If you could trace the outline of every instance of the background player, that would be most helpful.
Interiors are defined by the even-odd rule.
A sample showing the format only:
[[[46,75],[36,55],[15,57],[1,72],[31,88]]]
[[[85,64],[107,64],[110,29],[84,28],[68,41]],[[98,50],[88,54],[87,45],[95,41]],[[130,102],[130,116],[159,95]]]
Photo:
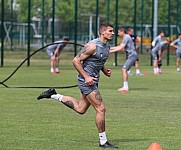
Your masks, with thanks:
[[[160,45],[160,44],[163,40],[164,35],[165,37],[164,31],[160,31],[158,36],[156,36],[152,42],[152,44],[153,48],[159,45]],[[161,64],[158,60],[158,73],[161,74],[160,64]]]
[[[161,74],[162,59],[163,50],[164,51],[166,46],[170,43],[170,39],[168,37],[167,39],[161,42],[159,43],[161,44],[157,44],[157,46],[152,49],[152,53],[153,65],[153,70],[155,75],[160,74]],[[158,68],[159,67],[161,68]]]
[[[69,42],[69,38],[64,38],[63,41],[55,41],[53,45],[48,46],[46,52],[47,50],[47,53],[50,58],[50,72],[53,74],[59,74],[60,72],[59,73],[59,68],[60,54],[61,52],[68,43]]]
[[[118,91],[123,92],[127,92],[129,90],[128,83],[128,74],[127,72],[132,66],[138,58],[133,41],[129,35],[125,33],[127,32],[126,31],[125,28],[121,27],[118,30],[118,35],[122,37],[123,37],[123,39],[120,45],[119,45],[115,47],[111,47],[110,49],[110,53],[121,51],[122,52],[126,51],[126,52],[128,55],[128,57],[124,65],[123,66],[122,70],[123,82],[123,87],[118,89]]]
[[[134,34],[134,29],[132,28],[128,28],[128,35],[130,35],[132,40],[133,40],[135,47],[136,51],[140,50],[139,49],[139,46],[136,45],[136,41],[140,42],[141,38],[138,36]],[[139,58],[135,61],[136,73],[136,75],[139,75],[137,76],[142,75],[140,71]],[[128,75],[132,75],[131,69],[129,70],[128,71]],[[126,52],[126,60],[128,56],[128,55]]]
[[[175,47],[176,49],[176,62],[177,72],[180,72],[180,66],[181,52],[181,33],[179,33],[178,36],[179,36],[178,39],[174,40],[171,44],[171,46]]]

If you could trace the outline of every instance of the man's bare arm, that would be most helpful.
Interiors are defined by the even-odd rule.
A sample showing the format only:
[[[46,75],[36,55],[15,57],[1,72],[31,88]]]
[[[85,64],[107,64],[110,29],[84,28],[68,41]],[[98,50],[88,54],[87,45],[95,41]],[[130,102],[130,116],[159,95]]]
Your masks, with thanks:
[[[111,47],[109,52],[111,53],[118,52],[123,52],[124,50],[125,45],[123,44],[113,47]]]
[[[77,55],[73,60],[72,62],[77,71],[85,78],[88,77],[88,76],[82,67],[82,66],[81,62],[86,59],[90,56],[95,54],[96,46],[97,45],[89,43],[85,45],[85,46]]]

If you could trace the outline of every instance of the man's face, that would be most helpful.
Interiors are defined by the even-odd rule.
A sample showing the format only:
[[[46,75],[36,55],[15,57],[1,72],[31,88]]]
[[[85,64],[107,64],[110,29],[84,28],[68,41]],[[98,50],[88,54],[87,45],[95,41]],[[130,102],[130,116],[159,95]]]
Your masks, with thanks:
[[[109,41],[113,39],[114,33],[114,32],[113,28],[108,26],[104,32],[104,36],[108,41],[109,39]]]
[[[164,32],[161,32],[160,35],[162,37],[164,37]]]
[[[118,34],[119,36],[123,36],[124,35],[124,31],[122,31],[118,30]]]
[[[134,35],[134,30],[132,28],[129,32],[129,35]]]
[[[181,39],[181,35],[179,35],[180,41]]]

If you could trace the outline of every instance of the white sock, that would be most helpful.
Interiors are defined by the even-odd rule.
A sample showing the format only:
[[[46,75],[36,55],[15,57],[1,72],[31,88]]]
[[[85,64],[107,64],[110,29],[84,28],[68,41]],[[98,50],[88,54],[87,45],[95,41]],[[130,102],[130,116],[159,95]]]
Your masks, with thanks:
[[[50,98],[57,100],[57,101],[61,101],[63,97],[64,96],[59,94],[55,94],[50,96],[52,97]]]
[[[124,88],[128,88],[128,82],[126,81],[127,82],[123,82],[123,86]]]
[[[107,142],[106,133],[104,132],[100,133],[99,132],[100,144],[103,145]]]
[[[51,73],[54,72],[54,68],[52,68],[50,69]]]
[[[55,69],[56,72],[59,72],[59,68],[57,66]]]
[[[130,74],[131,74],[131,70],[128,70],[127,73]]]
[[[177,68],[177,71],[180,72],[180,68]]]
[[[138,69],[136,69],[136,74],[140,74],[140,70]]]

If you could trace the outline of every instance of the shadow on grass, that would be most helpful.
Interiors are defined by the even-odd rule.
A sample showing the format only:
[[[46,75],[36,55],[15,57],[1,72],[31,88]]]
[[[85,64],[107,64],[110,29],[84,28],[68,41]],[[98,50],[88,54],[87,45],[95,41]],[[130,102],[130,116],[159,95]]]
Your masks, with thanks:
[[[143,91],[148,91],[150,89],[148,88],[130,88],[130,90]]]

